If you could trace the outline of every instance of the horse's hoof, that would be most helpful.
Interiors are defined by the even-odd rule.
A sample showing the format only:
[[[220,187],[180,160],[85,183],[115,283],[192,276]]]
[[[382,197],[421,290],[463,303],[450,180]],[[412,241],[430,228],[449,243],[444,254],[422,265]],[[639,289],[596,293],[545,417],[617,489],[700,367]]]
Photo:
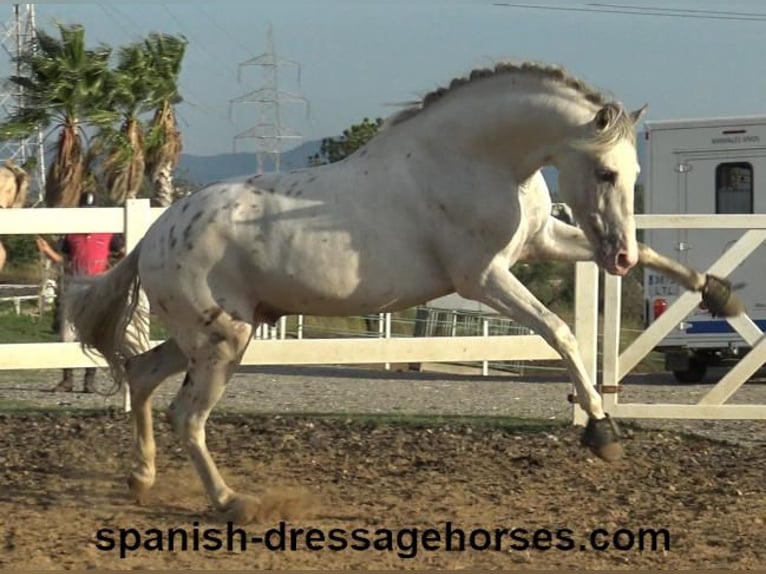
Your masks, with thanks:
[[[623,450],[620,440],[620,432],[614,420],[607,415],[602,419],[598,419],[590,418],[582,437],[582,444],[587,447],[598,456],[604,460],[612,462],[622,458]]]
[[[728,317],[732,317],[741,314],[744,310],[744,306],[740,298],[732,293],[732,289],[731,284],[728,280],[708,274],[702,292],[702,300],[713,316]]]
[[[259,512],[261,508],[261,500],[257,497],[240,494],[235,494],[222,510],[226,520],[234,524],[244,525],[257,520]]]
[[[146,500],[146,496],[152,485],[152,483],[142,479],[135,474],[131,474],[127,480],[128,486],[131,493],[138,505],[143,505]]]

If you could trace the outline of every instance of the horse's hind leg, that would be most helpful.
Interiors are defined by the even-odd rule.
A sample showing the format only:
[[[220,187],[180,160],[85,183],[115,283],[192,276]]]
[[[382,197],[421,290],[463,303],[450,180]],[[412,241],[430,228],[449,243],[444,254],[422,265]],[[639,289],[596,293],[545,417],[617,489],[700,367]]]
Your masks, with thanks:
[[[205,424],[212,409],[223,393],[226,384],[236,369],[249,342],[252,329],[249,324],[233,319],[226,313],[217,308],[214,321],[201,319],[202,332],[189,341],[190,348],[186,350],[190,357],[189,370],[184,383],[169,408],[169,417],[202,481],[208,497],[216,510],[229,514],[234,522],[248,522],[257,507],[257,501],[235,493],[223,480],[207,448],[205,438]]]
[[[143,500],[144,496],[154,483],[156,473],[155,464],[156,447],[154,438],[151,405],[151,396],[154,391],[166,378],[184,371],[189,361],[173,339],[170,339],[146,352],[127,360],[126,368],[131,400],[134,429],[134,460],[133,467],[128,479],[129,488],[140,504]]]

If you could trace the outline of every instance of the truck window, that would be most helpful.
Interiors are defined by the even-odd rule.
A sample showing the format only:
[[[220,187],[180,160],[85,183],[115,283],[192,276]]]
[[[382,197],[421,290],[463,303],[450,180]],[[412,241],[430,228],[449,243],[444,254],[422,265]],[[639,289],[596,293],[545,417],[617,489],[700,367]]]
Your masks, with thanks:
[[[716,213],[727,214],[748,214],[753,213],[753,169],[751,164],[747,162],[729,162],[720,164],[716,168]]]

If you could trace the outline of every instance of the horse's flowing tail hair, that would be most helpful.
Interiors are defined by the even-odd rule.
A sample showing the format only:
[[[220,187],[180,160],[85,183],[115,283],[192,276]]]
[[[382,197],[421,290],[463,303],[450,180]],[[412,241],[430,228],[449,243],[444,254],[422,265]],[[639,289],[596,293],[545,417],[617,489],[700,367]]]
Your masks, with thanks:
[[[148,331],[149,319],[148,305],[141,295],[138,266],[141,244],[140,242],[126,257],[107,273],[97,276],[79,276],[70,278],[64,294],[63,305],[67,318],[74,326],[82,348],[87,354],[95,350],[107,360],[117,391],[126,380],[126,360],[148,349],[149,335]]]

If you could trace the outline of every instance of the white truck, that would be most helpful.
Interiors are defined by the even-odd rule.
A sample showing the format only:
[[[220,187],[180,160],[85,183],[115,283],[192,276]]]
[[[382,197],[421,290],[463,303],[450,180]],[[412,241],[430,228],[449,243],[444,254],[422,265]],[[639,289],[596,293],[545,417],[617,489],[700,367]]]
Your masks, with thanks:
[[[676,213],[717,214],[766,213],[766,117],[739,117],[696,120],[658,121],[647,122],[644,136],[645,154],[642,167],[643,172],[645,212],[656,214]],[[708,367],[734,362],[748,350],[747,344],[724,320],[713,316],[702,306],[697,308],[656,347],[665,354],[665,367],[681,382],[700,382]],[[697,269],[705,270],[742,234],[742,230],[709,230],[677,229],[673,230],[645,230],[645,242],[657,250]],[[762,330],[766,330],[766,247],[761,246],[734,271],[730,278],[751,317]],[[646,269],[644,276],[645,318],[647,325],[656,319],[679,294],[679,286]]]

